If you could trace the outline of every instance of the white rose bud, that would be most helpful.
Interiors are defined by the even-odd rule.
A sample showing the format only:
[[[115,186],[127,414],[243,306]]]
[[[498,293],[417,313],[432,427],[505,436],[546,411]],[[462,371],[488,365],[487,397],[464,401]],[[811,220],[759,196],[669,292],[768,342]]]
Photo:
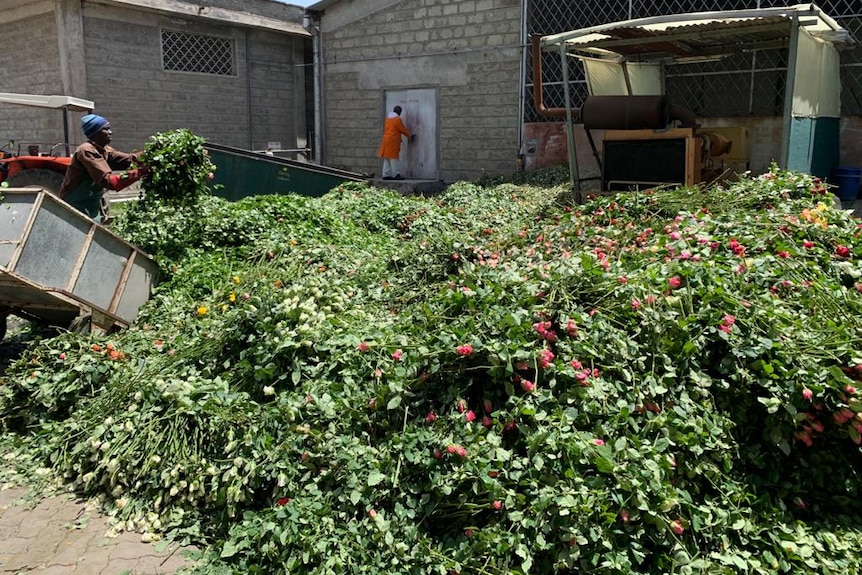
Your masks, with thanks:
[[[275,395],[275,390],[273,386],[267,386],[263,387],[263,392],[265,396],[271,396]]]

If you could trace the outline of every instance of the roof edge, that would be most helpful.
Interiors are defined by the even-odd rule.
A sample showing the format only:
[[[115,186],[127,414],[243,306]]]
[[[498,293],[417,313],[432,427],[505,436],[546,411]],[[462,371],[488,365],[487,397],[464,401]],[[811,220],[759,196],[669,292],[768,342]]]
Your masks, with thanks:
[[[648,17],[614,22],[551,35],[543,36],[540,42],[542,48],[559,45],[571,40],[590,34],[601,33],[611,29],[627,27],[639,27],[651,25],[678,22],[682,23],[691,21],[704,20],[738,19],[786,16],[790,13],[797,17],[807,15],[817,16],[829,27],[835,30],[840,30],[841,26],[833,19],[824,13],[819,7],[813,4],[799,4],[791,6],[772,8],[699,12]]]

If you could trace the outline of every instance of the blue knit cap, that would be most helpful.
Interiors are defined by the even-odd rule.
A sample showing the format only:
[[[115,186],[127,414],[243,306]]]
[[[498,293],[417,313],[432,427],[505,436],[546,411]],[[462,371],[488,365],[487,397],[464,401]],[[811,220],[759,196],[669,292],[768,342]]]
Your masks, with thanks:
[[[90,137],[108,124],[108,120],[101,116],[94,114],[89,114],[81,117],[81,125],[83,132],[86,137]]]

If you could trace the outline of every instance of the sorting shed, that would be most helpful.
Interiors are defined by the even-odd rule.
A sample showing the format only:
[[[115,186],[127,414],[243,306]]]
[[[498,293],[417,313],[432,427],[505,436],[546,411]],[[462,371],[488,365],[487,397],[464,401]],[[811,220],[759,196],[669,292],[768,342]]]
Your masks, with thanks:
[[[584,67],[589,93],[593,95],[661,95],[667,92],[666,76],[669,69],[703,64],[754,52],[782,51],[786,58],[786,69],[774,71],[773,81],[784,86],[780,147],[774,160],[782,167],[826,176],[838,165],[840,104],[839,50],[854,43],[852,36],[815,5],[806,4],[780,8],[691,13],[635,19],[585,28],[542,37],[539,44],[544,51],[558,51],[562,64],[566,109],[568,154],[574,186],[579,189],[580,179],[572,125],[580,120],[580,108],[572,102],[568,79],[568,59],[577,58]],[[751,81],[749,98],[757,98],[757,82]]]

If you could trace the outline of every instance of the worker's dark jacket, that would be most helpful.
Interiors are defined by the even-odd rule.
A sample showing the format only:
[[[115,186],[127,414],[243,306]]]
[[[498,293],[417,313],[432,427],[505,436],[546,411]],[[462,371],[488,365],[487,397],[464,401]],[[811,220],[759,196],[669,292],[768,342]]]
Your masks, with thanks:
[[[121,152],[109,146],[101,147],[90,141],[80,145],[72,156],[71,162],[59,191],[59,196],[74,207],[95,219],[99,216],[102,196],[106,188],[110,186],[108,179],[113,170],[127,170],[138,161],[137,155]]]

